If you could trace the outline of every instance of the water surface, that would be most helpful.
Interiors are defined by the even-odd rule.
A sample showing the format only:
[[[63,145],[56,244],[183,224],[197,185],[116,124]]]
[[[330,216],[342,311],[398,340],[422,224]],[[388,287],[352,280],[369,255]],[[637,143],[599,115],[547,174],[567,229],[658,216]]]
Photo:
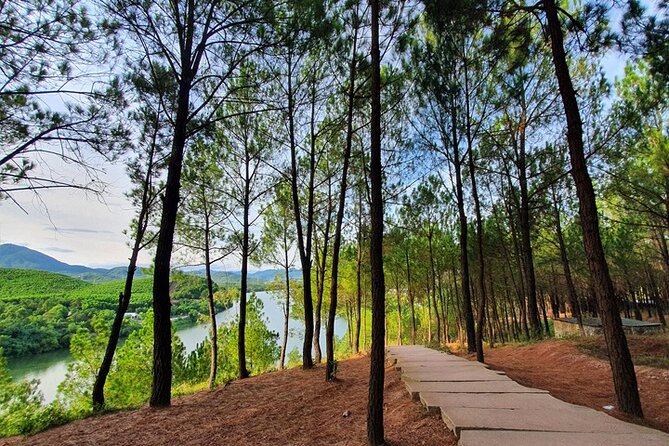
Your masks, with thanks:
[[[8,358],[8,367],[10,375],[14,380],[33,379],[39,380],[38,389],[42,392],[47,403],[55,399],[58,385],[64,380],[68,365],[72,360],[69,350],[63,349],[46,353],[12,358]],[[257,292],[257,296],[263,303],[263,313],[269,329],[278,333],[280,343],[283,330],[284,317],[282,309],[283,298],[267,292]],[[184,345],[187,353],[192,351],[209,336],[210,327],[207,323],[203,323],[178,329],[176,333]],[[303,338],[303,321],[291,319],[289,324],[290,328],[287,351],[297,348],[301,353]],[[235,318],[238,314],[238,303],[234,306],[216,315],[217,325],[223,324]],[[337,318],[335,329],[335,335],[339,337],[345,334],[347,327],[345,319]],[[324,326],[321,331],[321,345],[324,352],[325,332]]]

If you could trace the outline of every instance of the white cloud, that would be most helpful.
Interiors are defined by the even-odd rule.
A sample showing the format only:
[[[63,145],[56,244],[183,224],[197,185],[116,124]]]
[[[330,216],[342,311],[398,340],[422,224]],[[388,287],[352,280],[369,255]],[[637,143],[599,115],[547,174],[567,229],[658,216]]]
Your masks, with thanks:
[[[26,213],[9,201],[0,201],[0,242],[23,245],[39,251],[57,253],[54,257],[64,262],[92,266],[114,266],[125,265],[129,256],[128,239],[122,232],[127,228],[134,214],[133,208],[122,193],[129,188],[129,181],[122,165],[109,165],[102,179],[109,184],[103,197],[77,190],[50,190],[42,192],[38,198],[29,192],[14,195],[24,208]],[[150,264],[151,258],[145,253],[140,259],[140,264]]]

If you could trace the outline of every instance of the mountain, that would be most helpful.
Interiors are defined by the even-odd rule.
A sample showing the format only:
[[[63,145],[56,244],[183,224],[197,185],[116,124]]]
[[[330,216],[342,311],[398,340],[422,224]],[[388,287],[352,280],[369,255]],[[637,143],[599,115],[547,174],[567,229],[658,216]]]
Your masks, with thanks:
[[[101,268],[92,268],[80,265],[71,265],[60,261],[52,257],[35,250],[23,246],[12,244],[2,244],[0,247],[0,268],[25,269],[45,271],[62,274],[81,279],[90,282],[100,282],[118,280],[124,279],[126,274],[126,267],[118,267],[109,269]],[[139,269],[136,273],[136,277],[142,277],[145,275]]]
[[[80,265],[73,265],[62,262],[52,257],[35,250],[22,246],[8,243],[0,245],[0,268],[37,270],[62,274],[89,282],[105,282],[125,279],[127,267],[117,267],[108,269],[102,268],[92,268]],[[283,278],[284,271],[280,269],[268,269],[254,272],[248,274],[249,285],[266,283],[274,280],[277,275]],[[238,284],[240,279],[240,271],[229,271],[214,270],[211,277],[218,285]],[[193,269],[187,268],[184,272],[199,276],[204,276],[204,268]],[[301,270],[291,269],[289,274],[292,279],[301,279]],[[135,274],[136,278],[147,277],[139,268]]]
[[[250,285],[256,283],[263,284],[274,280],[278,274],[283,281],[284,276],[284,269],[269,269],[248,273],[248,280]],[[234,271],[212,270],[212,280],[218,284],[224,286],[227,284],[233,284],[235,285],[239,283],[241,275],[239,271]],[[302,276],[301,270],[291,269],[288,276],[292,279],[300,279]],[[206,271],[202,268],[188,270],[188,273],[200,276],[204,276]]]
[[[285,272],[283,269],[270,269],[268,270],[263,270],[251,273],[249,273],[249,278],[253,278],[264,282],[271,281],[275,279],[278,274],[281,280],[285,280],[284,276]],[[292,279],[302,279],[302,271],[295,269],[289,269],[289,277]]]

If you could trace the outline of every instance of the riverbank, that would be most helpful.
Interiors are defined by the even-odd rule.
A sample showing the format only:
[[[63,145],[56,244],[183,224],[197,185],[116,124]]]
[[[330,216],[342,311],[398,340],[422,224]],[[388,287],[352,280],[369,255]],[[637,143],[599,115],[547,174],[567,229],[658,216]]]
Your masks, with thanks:
[[[337,382],[325,383],[323,365],[310,370],[292,369],[280,372],[274,372],[235,382],[213,391],[205,391],[189,396],[174,399],[171,408],[156,410],[148,407],[98,416],[70,423],[27,438],[13,438],[0,440],[0,445],[16,446],[20,445],[49,446],[56,444],[75,444],[157,446],[168,444],[192,445],[211,444],[262,445],[290,444],[295,446],[310,445],[366,445],[366,408],[368,388],[369,362],[368,356],[338,361]],[[456,440],[437,416],[427,414],[418,402],[411,401],[397,372],[390,366],[386,370],[385,403],[385,437],[393,446],[426,445],[456,445]]]
[[[48,404],[56,398],[58,385],[65,379],[68,364],[73,360],[68,349],[63,349],[57,351],[18,358],[10,358],[8,362],[8,368],[13,380],[17,382],[26,379],[39,381],[38,390],[44,395],[44,402]],[[189,323],[182,319],[176,327],[176,334],[184,345],[186,354],[195,350],[197,346],[208,338],[210,331],[210,323]],[[277,333],[283,333],[283,311],[280,300],[271,293],[267,292],[259,292],[255,294],[263,303],[263,317],[266,321],[268,329]],[[303,321],[291,319],[288,343],[288,352],[296,348],[301,348],[303,332]],[[236,303],[223,311],[217,313],[216,318],[219,326],[234,319],[238,314],[238,304]],[[335,327],[335,336],[340,337],[346,333],[347,325],[345,320],[338,318]],[[324,327],[322,327],[321,342],[325,339]]]

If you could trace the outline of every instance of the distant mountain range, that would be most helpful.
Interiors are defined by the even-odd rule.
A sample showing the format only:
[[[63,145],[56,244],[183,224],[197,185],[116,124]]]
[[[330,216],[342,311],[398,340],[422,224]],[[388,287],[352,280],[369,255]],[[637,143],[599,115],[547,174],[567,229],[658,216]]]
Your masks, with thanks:
[[[280,269],[269,269],[248,273],[248,278],[249,282],[257,282],[264,283],[272,281],[279,275],[280,280],[284,280],[284,270]],[[230,271],[212,270],[212,277],[213,281],[220,285],[232,283],[238,284],[241,277],[241,273],[237,271]],[[301,270],[291,269],[288,276],[292,279],[298,279],[302,277],[302,273]],[[204,269],[200,269],[188,272],[200,276],[205,276]]]
[[[62,262],[52,257],[35,250],[20,245],[8,244],[2,244],[0,247],[0,267],[7,268],[39,270],[63,274],[91,282],[101,282],[125,279],[127,267],[103,268],[92,268],[80,265],[73,265]],[[139,269],[136,273],[136,277],[141,277],[145,276]]]
[[[90,282],[104,282],[125,279],[127,267],[103,268],[92,268],[80,265],[73,265],[65,263],[38,251],[23,246],[12,244],[0,244],[0,268],[28,269],[45,271],[63,274]],[[268,282],[272,280],[278,275],[283,275],[283,270],[277,269],[270,269],[253,272],[248,274],[249,281],[262,282]],[[240,281],[240,271],[225,271],[215,270],[212,274],[214,281],[219,284],[234,283]],[[204,268],[195,270],[188,270],[186,273],[204,277]],[[301,270],[290,270],[291,279],[301,277]],[[144,273],[139,268],[134,277],[145,277]]]

